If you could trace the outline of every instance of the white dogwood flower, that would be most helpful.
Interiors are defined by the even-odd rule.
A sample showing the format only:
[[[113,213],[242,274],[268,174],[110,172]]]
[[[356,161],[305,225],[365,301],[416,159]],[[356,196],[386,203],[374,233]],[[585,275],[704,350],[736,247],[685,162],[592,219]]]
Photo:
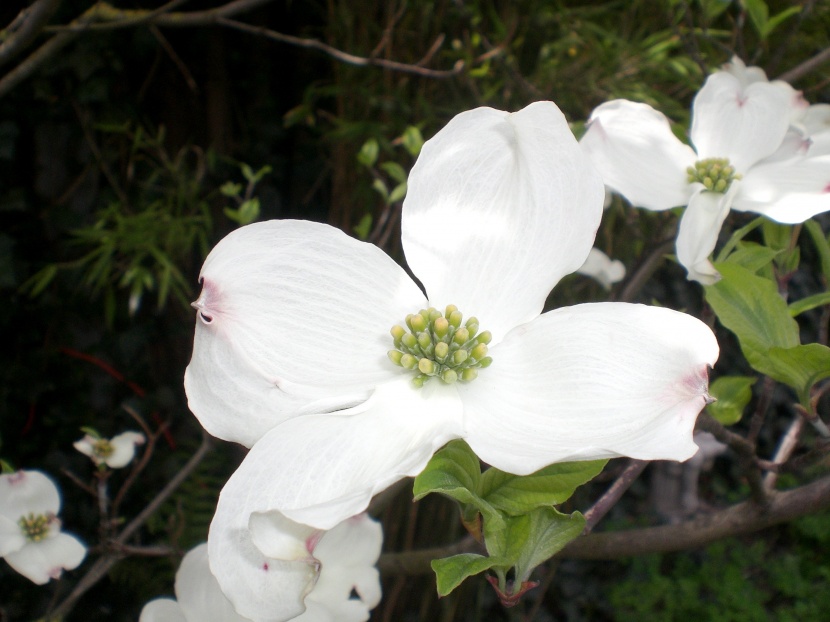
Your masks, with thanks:
[[[235,622],[289,620],[293,622],[363,622],[369,619],[369,612],[380,602],[381,592],[378,570],[374,567],[381,550],[382,534],[381,525],[364,514],[348,519],[326,533],[288,521],[276,514],[251,516],[250,531],[243,527],[240,534],[248,553],[262,569],[261,580],[254,588],[254,597],[238,600],[237,609],[224,594],[209,567],[208,548],[206,544],[199,545],[185,555],[176,574],[175,589],[177,600],[162,598],[150,602],[143,608],[139,622]],[[229,589],[231,595],[238,593],[239,589]],[[252,617],[243,617],[236,611],[241,611]]]
[[[83,438],[72,444],[78,451],[90,457],[97,466],[104,465],[110,468],[122,468],[131,462],[135,455],[136,447],[145,443],[147,438],[141,433],[133,431],[128,431],[115,436],[111,439],[100,438],[87,433]]]
[[[694,100],[690,137],[694,150],[674,136],[667,117],[645,104],[620,99],[602,104],[592,112],[588,130],[580,142],[608,185],[634,205],[656,211],[686,205],[677,236],[677,259],[688,270],[688,278],[708,285],[716,282],[720,276],[709,261],[723,222],[731,209],[754,212],[783,223],[798,223],[830,208],[830,158],[817,152],[810,153],[810,139],[791,123],[803,118],[806,106],[800,93],[782,81],[769,82],[760,70],[733,67],[731,71],[712,73]]]
[[[52,579],[58,579],[64,570],[71,570],[80,565],[86,554],[85,546],[74,536],[61,532],[61,521],[57,518],[60,508],[60,497],[57,487],[48,477],[39,471],[23,470],[13,473],[0,475],[0,557],[4,557],[12,568],[40,586]]]
[[[583,265],[575,271],[578,273],[593,278],[606,289],[610,289],[613,284],[622,280],[625,276],[626,271],[623,263],[618,260],[613,260],[606,254],[602,251],[596,248],[591,248]]]
[[[482,107],[459,115],[426,144],[411,172],[402,217],[402,244],[409,265],[426,291],[426,295],[398,264],[373,245],[360,242],[325,224],[287,220],[253,224],[231,233],[214,248],[203,265],[193,356],[184,379],[191,409],[209,433],[253,447],[221,493],[209,540],[212,567],[224,591],[249,589],[240,599],[252,598],[263,572],[241,537],[253,516],[276,513],[288,520],[325,530],[365,509],[373,495],[400,479],[420,473],[435,451],[451,439],[464,438],[483,461],[514,474],[528,474],[554,462],[628,456],[645,459],[686,459],[696,452],[691,429],[707,398],[708,367],[717,359],[718,347],[711,330],[693,317],[666,309],[619,303],[586,304],[540,314],[551,287],[585,262],[601,217],[604,188],[553,102],[539,102],[513,114]]]

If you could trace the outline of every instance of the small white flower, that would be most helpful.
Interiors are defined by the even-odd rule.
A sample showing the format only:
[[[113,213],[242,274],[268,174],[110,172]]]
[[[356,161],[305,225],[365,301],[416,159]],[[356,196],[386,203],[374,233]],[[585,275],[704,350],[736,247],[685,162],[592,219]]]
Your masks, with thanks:
[[[73,445],[78,451],[90,457],[96,465],[105,465],[111,468],[122,468],[131,462],[135,455],[136,447],[146,442],[145,436],[140,432],[128,431],[109,439],[100,438],[87,434]]]
[[[60,496],[57,488],[51,480],[40,471],[22,471],[0,475],[0,556],[4,557],[12,568],[37,584],[45,584],[51,579],[59,579],[63,570],[75,569],[85,559],[86,549],[74,536],[60,532],[61,523],[57,516],[60,509]]]
[[[755,212],[782,223],[799,223],[830,208],[830,157],[810,148],[810,138],[792,123],[803,122],[807,106],[799,93],[783,81],[768,82],[763,72],[734,65],[731,70],[712,73],[694,100],[690,136],[694,149],[674,137],[667,117],[645,104],[616,99],[594,109],[581,144],[609,186],[636,206],[658,211],[686,205],[677,236],[677,259],[688,270],[688,278],[710,285],[720,278],[709,260],[723,223],[731,209]]]
[[[252,590],[252,597],[246,596],[236,599],[236,608],[220,589],[218,582],[210,570],[207,544],[198,545],[185,556],[176,575],[175,592],[178,600],[156,598],[143,608],[139,622],[241,622],[254,621],[331,622],[362,622],[369,619],[369,612],[380,602],[381,592],[378,570],[374,567],[380,554],[382,535],[381,525],[364,514],[346,520],[326,533],[294,523],[275,513],[251,516],[251,530],[240,534],[239,546],[244,546],[252,562],[259,566],[259,580]],[[241,591],[232,584],[225,587],[232,600]],[[244,618],[238,611],[250,616]]]

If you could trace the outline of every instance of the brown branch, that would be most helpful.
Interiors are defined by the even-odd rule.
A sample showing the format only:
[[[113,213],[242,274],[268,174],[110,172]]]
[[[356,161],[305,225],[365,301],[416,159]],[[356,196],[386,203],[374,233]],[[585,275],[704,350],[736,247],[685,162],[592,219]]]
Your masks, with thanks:
[[[458,75],[463,71],[465,64],[463,60],[458,60],[451,70],[436,70],[424,68],[418,64],[409,64],[380,58],[364,57],[354,55],[335,48],[317,39],[295,37],[274,31],[264,27],[255,26],[234,20],[219,18],[216,23],[241,31],[259,35],[277,41],[298,47],[309,49],[315,49],[343,63],[355,66],[373,66],[400,72],[413,74],[431,78],[446,78]],[[432,47],[425,58],[432,53]]]
[[[583,534],[589,534],[593,528],[619,500],[622,496],[634,482],[648,465],[649,461],[632,459],[621,474],[600,498],[584,515],[586,521],[586,525]]]
[[[728,445],[736,454],[742,467],[750,489],[751,496],[756,503],[763,504],[767,502],[767,492],[764,487],[760,469],[757,462],[754,445],[743,437],[728,430],[708,413],[704,412],[698,418],[697,427],[701,430],[709,432],[714,435],[717,440]]]
[[[647,281],[651,278],[658,268],[663,260],[666,253],[670,252],[674,245],[674,237],[660,242],[632,274],[625,284],[623,288],[614,299],[623,302],[631,302],[635,300]]]
[[[767,504],[762,506],[750,500],[707,515],[676,524],[587,535],[572,541],[556,557],[564,559],[583,559],[608,560],[646,554],[672,552],[698,548],[720,539],[754,532],[830,508],[830,475],[819,480],[788,491],[771,493]],[[469,536],[452,545],[402,553],[384,553],[379,560],[378,568],[385,574],[423,575],[431,572],[431,560],[461,553],[479,551],[480,545]]]
[[[823,64],[830,61],[830,48],[827,48],[810,59],[801,63],[792,69],[778,76],[777,79],[789,82],[793,82],[814,71]]]
[[[614,559],[651,553],[679,551],[696,548],[724,538],[753,532],[830,508],[830,476],[789,491],[771,493],[767,505],[761,506],[752,501],[747,501],[712,514],[703,516],[678,524],[589,535],[571,542],[559,555],[564,558],[575,559]]]
[[[58,7],[62,0],[38,0],[30,6],[22,10],[11,26],[5,30],[7,35],[0,46],[0,65],[4,64],[13,58],[32,42],[42,30],[48,20]],[[20,23],[20,27],[10,32],[18,21]]]

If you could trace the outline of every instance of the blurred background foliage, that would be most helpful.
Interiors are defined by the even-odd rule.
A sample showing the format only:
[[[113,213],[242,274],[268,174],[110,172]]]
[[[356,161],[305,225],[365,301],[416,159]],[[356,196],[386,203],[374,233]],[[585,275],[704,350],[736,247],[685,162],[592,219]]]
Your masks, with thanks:
[[[4,58],[0,83],[0,290],[6,303],[0,306],[0,456],[18,468],[43,469],[59,482],[64,495],[63,524],[92,546],[98,541],[95,502],[65,474],[89,480],[92,466],[70,446],[88,424],[106,436],[137,427],[127,408],[161,434],[150,462],[120,508],[126,520],[135,515],[182,466],[199,445],[200,427],[187,408],[181,380],[190,352],[198,270],[207,251],[227,232],[254,219],[302,218],[326,222],[379,245],[400,260],[399,217],[406,176],[422,144],[456,113],[482,104],[512,111],[538,99],[554,99],[579,133],[594,106],[616,97],[651,103],[684,128],[692,98],[707,74],[737,54],[777,77],[830,47],[830,1],[633,0],[605,1],[388,0],[263,1],[218,23],[174,27],[163,21],[162,0],[67,0],[56,4],[49,24],[17,58]],[[485,581],[470,581],[439,602],[432,577],[385,577],[383,599],[372,620],[678,620],[693,617],[723,620],[820,620],[827,611],[830,517],[822,515],[694,552],[610,563],[552,561],[555,577],[513,610],[503,610]],[[163,545],[180,552],[204,539],[219,488],[243,455],[239,448],[217,442],[190,478],[131,541],[136,545]],[[81,599],[67,620],[136,620],[144,601],[171,592],[178,556],[128,556]],[[633,211],[616,198],[604,217],[596,245],[625,263],[630,273],[675,235],[676,214]],[[453,543],[461,534],[453,507],[436,498],[412,505],[406,489],[383,509],[387,551]],[[89,562],[60,582],[37,588],[0,563],[0,620],[26,619],[65,598]],[[700,290],[672,263],[664,261],[634,299],[704,313]],[[549,306],[620,297],[625,283],[608,293],[584,277],[570,276],[550,299]],[[609,521],[618,527],[656,515],[648,501],[647,476],[615,510]],[[812,102],[830,102],[830,70],[826,64],[799,74],[793,84]],[[738,499],[741,482],[729,460],[719,458],[707,486]],[[748,374],[732,336],[724,332],[718,373]],[[11,24],[25,3],[12,1],[0,5],[0,28]],[[202,11],[228,4],[217,0],[189,0],[171,10]],[[59,36],[61,47],[37,63],[29,55]],[[86,28],[59,28],[95,11],[98,17]],[[784,422],[758,441],[769,453]],[[575,510],[590,505],[590,487],[571,502]],[[775,394],[775,405],[789,410],[792,396]],[[804,250],[805,280],[817,259]],[[126,16],[134,22],[114,28]]]

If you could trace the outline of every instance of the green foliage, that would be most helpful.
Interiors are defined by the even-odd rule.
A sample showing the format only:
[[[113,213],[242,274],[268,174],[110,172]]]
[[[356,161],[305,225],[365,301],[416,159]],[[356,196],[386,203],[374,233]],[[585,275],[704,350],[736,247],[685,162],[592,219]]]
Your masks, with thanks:
[[[748,544],[735,538],[715,543],[698,552],[668,555],[653,555],[634,559],[628,566],[627,578],[611,588],[610,599],[615,612],[614,621],[669,622],[693,619],[735,622],[754,622],[760,620],[783,620],[795,622],[819,622],[825,619],[830,603],[830,594],[825,588],[830,572],[830,514],[825,513],[799,519],[790,526],[779,530],[787,539],[777,544],[772,540],[761,540]]]
[[[712,397],[716,398],[716,402],[709,404],[706,408],[710,415],[725,425],[732,425],[740,421],[744,410],[752,398],[751,388],[758,379],[754,377],[732,376],[723,376],[716,379],[710,386],[709,392]]]

